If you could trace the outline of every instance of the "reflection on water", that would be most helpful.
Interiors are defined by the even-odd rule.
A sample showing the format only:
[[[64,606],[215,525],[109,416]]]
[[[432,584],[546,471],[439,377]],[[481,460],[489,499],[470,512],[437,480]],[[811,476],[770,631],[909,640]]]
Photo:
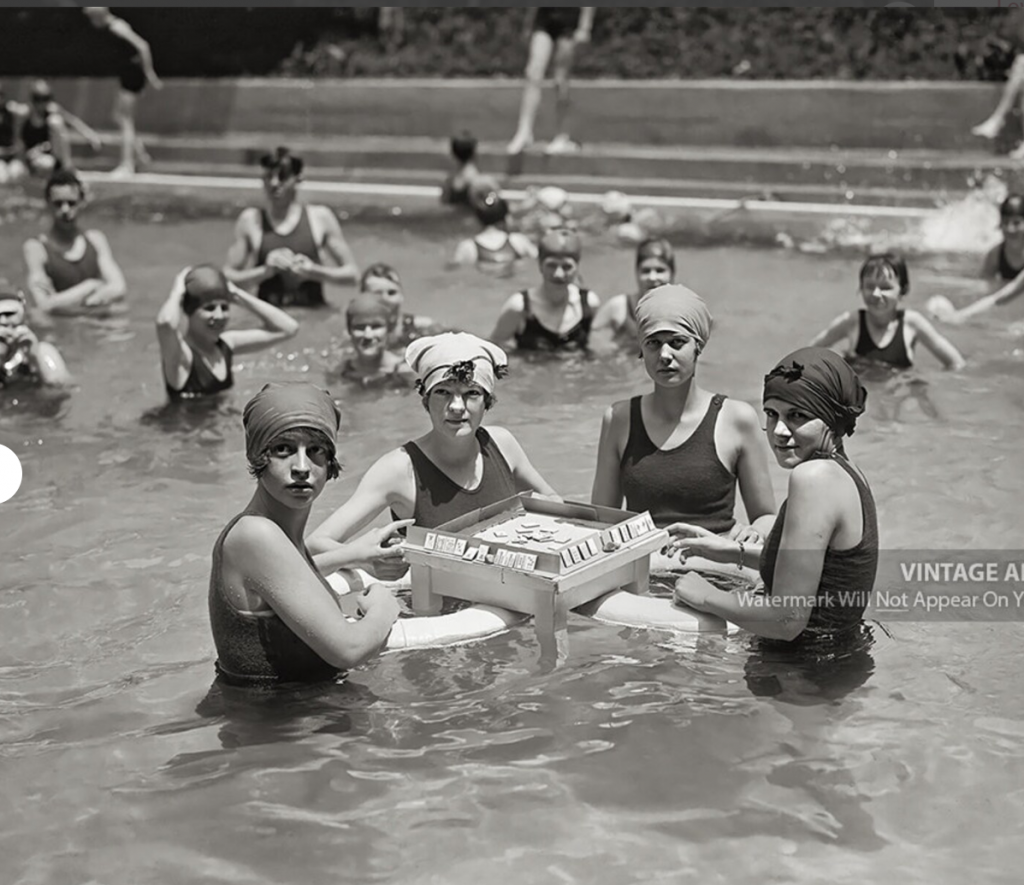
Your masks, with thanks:
[[[743,636],[677,636],[571,619],[569,661],[549,673],[538,669],[536,639],[528,625],[476,645],[388,654],[341,685],[259,695],[214,684],[205,592],[213,539],[251,493],[241,434],[241,406],[268,380],[303,378],[324,383],[344,336],[344,289],[333,292],[334,310],[297,312],[303,331],[284,347],[237,361],[237,387],[218,400],[166,405],[152,321],[176,272],[187,262],[220,258],[230,238],[230,218],[160,224],[102,223],[130,281],[129,313],[104,323],[58,319],[51,330],[78,381],[70,396],[0,394],[0,441],[17,451],[26,469],[22,491],[0,510],[0,757],[5,779],[0,847],[7,881],[18,883],[373,882],[675,882],[701,878],[741,883],[889,880],[937,883],[998,880],[1017,858],[1024,797],[1006,786],[1024,777],[1024,717],[1016,681],[1024,663],[1017,623],[901,623],[824,662],[778,656]],[[949,335],[970,360],[964,374],[944,374],[927,353],[907,375],[867,375],[868,410],[848,448],[873,483],[886,548],[1017,548],[1024,499],[1019,440],[1024,427],[1017,339],[1006,332],[1024,308],[1011,305]],[[717,323],[698,370],[706,387],[757,403],[762,375],[781,355],[811,339],[840,310],[856,307],[856,258],[680,247],[679,277],[708,298]],[[540,471],[569,498],[589,495],[602,409],[647,387],[637,355],[626,351],[606,359],[514,360],[488,421],[511,427]],[[455,221],[417,230],[374,223],[345,228],[357,255],[393,262],[405,280],[410,310],[486,335],[509,293],[535,281],[529,266],[508,280],[442,270],[443,257],[468,227]],[[427,419],[415,393],[355,390],[331,383],[342,409],[342,474],[317,504],[314,523],[349,496],[363,471],[382,451],[423,433]],[[632,286],[630,252],[603,244],[586,249],[582,263],[589,284],[605,297]],[[18,267],[20,239],[10,224],[0,230],[0,266]],[[916,272],[914,299],[926,300],[928,273],[963,273],[948,262]],[[772,470],[777,499],[785,494],[785,474]]]

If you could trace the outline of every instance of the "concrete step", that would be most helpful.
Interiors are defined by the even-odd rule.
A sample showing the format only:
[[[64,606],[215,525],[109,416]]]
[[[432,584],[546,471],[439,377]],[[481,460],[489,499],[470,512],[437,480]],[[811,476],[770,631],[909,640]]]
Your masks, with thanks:
[[[538,149],[513,158],[506,156],[501,143],[481,143],[478,163],[484,172],[495,175],[505,186],[556,184],[575,191],[600,192],[609,190],[662,195],[718,196],[922,206],[938,205],[963,194],[987,174],[1012,178],[1021,166],[1020,162],[975,152],[849,150],[716,147],[643,147],[621,144],[585,145],[577,155],[549,157]],[[409,137],[354,137],[325,139],[291,139],[288,146],[305,158],[309,179],[438,184],[450,165],[447,140]],[[253,176],[261,155],[281,141],[277,134],[248,133],[214,137],[178,136],[147,136],[147,144],[154,161],[150,171]],[[76,148],[76,160],[82,168],[101,170],[117,163],[113,133],[104,133],[105,146],[98,157]]]

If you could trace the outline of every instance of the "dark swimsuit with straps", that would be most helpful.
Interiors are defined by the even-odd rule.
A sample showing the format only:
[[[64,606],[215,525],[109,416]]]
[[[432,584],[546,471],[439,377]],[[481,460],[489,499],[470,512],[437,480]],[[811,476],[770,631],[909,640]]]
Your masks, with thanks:
[[[233,387],[232,352],[230,346],[220,337],[216,345],[223,355],[227,369],[225,378],[221,379],[214,375],[207,363],[194,351],[191,369],[184,385],[179,391],[172,388],[165,379],[165,387],[171,400],[193,399],[216,394]]]
[[[907,351],[904,331],[905,311],[897,311],[898,324],[897,328],[891,339],[884,347],[880,347],[872,338],[867,325],[867,311],[862,308],[859,312],[859,332],[855,350],[856,356],[871,362],[888,365],[898,368],[904,369],[912,367],[912,362]]]
[[[523,314],[525,321],[524,328],[515,335],[516,346],[521,350],[549,351],[586,350],[589,342],[589,336],[594,314],[589,302],[590,290],[579,288],[581,317],[578,323],[565,333],[554,331],[541,324],[530,308],[529,295],[528,290],[521,290],[524,305]]]

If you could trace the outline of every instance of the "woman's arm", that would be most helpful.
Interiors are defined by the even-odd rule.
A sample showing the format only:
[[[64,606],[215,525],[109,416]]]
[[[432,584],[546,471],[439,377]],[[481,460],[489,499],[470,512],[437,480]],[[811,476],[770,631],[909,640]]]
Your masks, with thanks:
[[[905,322],[909,323],[919,339],[925,346],[943,365],[945,369],[956,371],[965,367],[966,361],[957,348],[944,336],[920,313],[908,310],[905,315]]]
[[[191,350],[185,342],[181,330],[183,315],[182,300],[185,290],[185,277],[191,268],[186,268],[178,274],[173,283],[167,299],[158,312],[156,319],[157,338],[161,353],[162,368],[165,381],[175,389],[179,389],[186,383],[192,364],[193,356]]]
[[[624,495],[621,480],[621,464],[624,430],[628,433],[628,416],[628,403],[615,403],[608,407],[603,415],[594,478],[592,486],[591,503],[596,505],[617,508],[621,508]]]
[[[734,416],[734,425],[740,437],[740,445],[736,469],[739,490],[748,520],[752,525],[770,523],[776,511],[775,499],[768,468],[767,451],[757,412],[749,404],[735,400],[727,400],[730,411]]]
[[[103,233],[97,230],[89,230],[84,235],[96,249],[100,280],[94,291],[85,298],[82,303],[85,307],[105,306],[124,299],[126,292],[126,284],[122,270],[114,258],[107,239]]]
[[[558,494],[533,466],[522,447],[509,430],[501,427],[488,427],[488,431],[512,470],[518,492],[531,491],[550,497],[559,498]]]
[[[229,281],[228,286],[234,303],[246,309],[260,319],[263,324],[263,329],[236,330],[223,332],[221,337],[236,354],[249,353],[263,349],[273,344],[293,337],[299,329],[299,323],[284,311],[251,295]]]
[[[522,293],[517,292],[508,298],[504,305],[495,327],[490,336],[492,342],[500,345],[512,338],[519,331],[525,306]]]
[[[831,464],[826,461],[812,461],[797,465],[790,478],[786,516],[772,582],[773,592],[771,596],[719,590],[702,578],[691,573],[676,583],[676,595],[679,600],[699,610],[718,615],[760,636],[786,640],[795,639],[806,627],[815,603],[827,548],[838,525],[842,495]]]
[[[237,574],[246,591],[257,595],[269,605],[285,624],[324,660],[343,670],[358,666],[377,654],[385,642],[398,615],[398,606],[390,594],[375,584],[359,602],[363,615],[359,621],[349,621],[304,558],[276,524],[268,519],[251,517],[240,520],[224,541],[224,572]]]
[[[831,324],[810,342],[810,346],[829,347],[838,342],[849,337],[856,327],[859,317],[857,311],[849,311],[835,318]]]
[[[258,252],[251,235],[258,227],[260,215],[258,209],[248,208],[241,212],[235,224],[233,241],[228,251],[223,271],[228,280],[240,286],[245,286],[259,283],[273,276],[278,272],[278,268],[266,264],[257,266],[254,264]]]
[[[940,317],[945,322],[956,324],[986,311],[994,307],[1008,303],[1018,297],[1024,290],[1024,270],[1009,282],[994,292],[975,301],[947,317]]]

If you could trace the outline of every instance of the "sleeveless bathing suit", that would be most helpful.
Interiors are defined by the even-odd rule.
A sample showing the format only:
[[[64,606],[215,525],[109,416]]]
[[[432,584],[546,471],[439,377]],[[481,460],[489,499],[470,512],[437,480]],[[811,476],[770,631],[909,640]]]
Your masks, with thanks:
[[[48,118],[50,112],[49,107],[41,123],[34,123],[31,115],[22,123],[21,138],[24,149],[27,153],[37,146],[49,146],[51,139]]]
[[[512,244],[510,236],[506,234],[505,240],[502,246],[495,248],[485,246],[475,237],[473,241],[477,250],[476,264],[486,266],[506,266],[516,261],[519,256]]]
[[[279,307],[293,306],[310,307],[323,306],[325,302],[322,283],[312,280],[301,280],[289,271],[279,271],[273,276],[261,282],[258,289],[258,298]],[[269,254],[276,248],[289,248],[297,254],[305,255],[318,264],[320,259],[318,246],[314,238],[309,215],[309,207],[303,206],[298,224],[290,233],[282,235],[276,232],[265,210],[261,210],[261,224],[262,236],[257,255],[257,265],[264,265]]]
[[[866,310],[862,309],[859,312],[859,331],[855,351],[856,356],[861,357],[876,363],[883,363],[898,368],[904,369],[912,366],[912,362],[906,348],[906,344],[904,332],[904,311],[897,311],[898,324],[896,331],[889,342],[883,347],[879,347],[872,338],[867,326]]]
[[[171,400],[193,399],[219,393],[233,387],[232,352],[230,346],[220,337],[215,345],[223,354],[227,370],[225,379],[221,379],[214,375],[207,363],[193,349],[193,357],[191,369],[184,385],[180,390],[175,390],[165,381],[165,387]]]
[[[86,246],[82,256],[76,260],[71,260],[44,235],[39,238],[47,255],[44,268],[54,286],[55,291],[62,292],[84,281],[100,279],[102,275],[99,267],[97,251],[90,239],[83,234]]]
[[[627,509],[638,512],[648,510],[659,528],[678,522],[692,523],[717,534],[728,532],[734,525],[736,478],[720,461],[715,445],[715,429],[725,396],[715,393],[701,422],[688,439],[671,450],[659,450],[650,439],[643,423],[640,396],[631,399],[629,437],[620,463],[622,488],[625,496]]]
[[[874,586],[878,561],[878,533],[875,503],[868,485],[841,455],[832,457],[854,480],[859,493],[863,521],[862,540],[855,546],[846,550],[826,549],[814,607],[807,626],[793,641],[767,640],[770,646],[792,648],[802,643],[827,642],[859,628],[864,610]],[[767,594],[771,596],[776,565],[786,514],[787,502],[784,501],[762,551],[759,569]]]
[[[147,83],[141,57],[137,49],[130,43],[117,35],[108,27],[103,30],[103,34],[106,39],[108,55],[114,60],[114,73],[118,78],[121,89],[136,94],[141,93],[145,87]]]
[[[581,11],[581,7],[542,7],[537,9],[533,27],[533,31],[543,31],[549,34],[554,41],[564,37],[572,37],[578,26]]]
[[[2,102],[0,106],[0,160],[10,160],[16,155],[15,132],[15,116],[11,109],[11,102]]]
[[[998,274],[1003,280],[1008,281],[1014,279],[1024,270],[1024,266],[1015,268],[1010,264],[1006,254],[1005,241],[998,247]]]
[[[413,516],[416,525],[428,528],[435,528],[472,510],[489,505],[516,495],[517,491],[512,471],[501,451],[485,429],[477,428],[476,436],[483,459],[483,475],[477,489],[468,490],[458,485],[436,466],[416,444],[410,441],[403,447],[412,462],[416,487],[416,495]]]
[[[241,612],[234,608],[225,595],[221,576],[223,544],[229,532],[242,517],[253,514],[243,512],[232,519],[220,534],[214,546],[208,601],[211,626],[218,657],[215,665],[218,676],[231,685],[268,685],[292,682],[314,683],[334,680],[345,672],[325,661],[285,624],[277,614],[270,610],[258,614]],[[305,557],[327,592],[331,592],[304,549]]]
[[[581,318],[577,324],[565,333],[556,332],[542,325],[532,312],[530,307],[528,290],[520,291],[523,298],[525,326],[515,337],[517,348],[524,350],[556,351],[561,350],[586,350],[588,345],[590,330],[593,320],[593,311],[589,303],[589,290],[580,288],[579,293],[581,309]]]

